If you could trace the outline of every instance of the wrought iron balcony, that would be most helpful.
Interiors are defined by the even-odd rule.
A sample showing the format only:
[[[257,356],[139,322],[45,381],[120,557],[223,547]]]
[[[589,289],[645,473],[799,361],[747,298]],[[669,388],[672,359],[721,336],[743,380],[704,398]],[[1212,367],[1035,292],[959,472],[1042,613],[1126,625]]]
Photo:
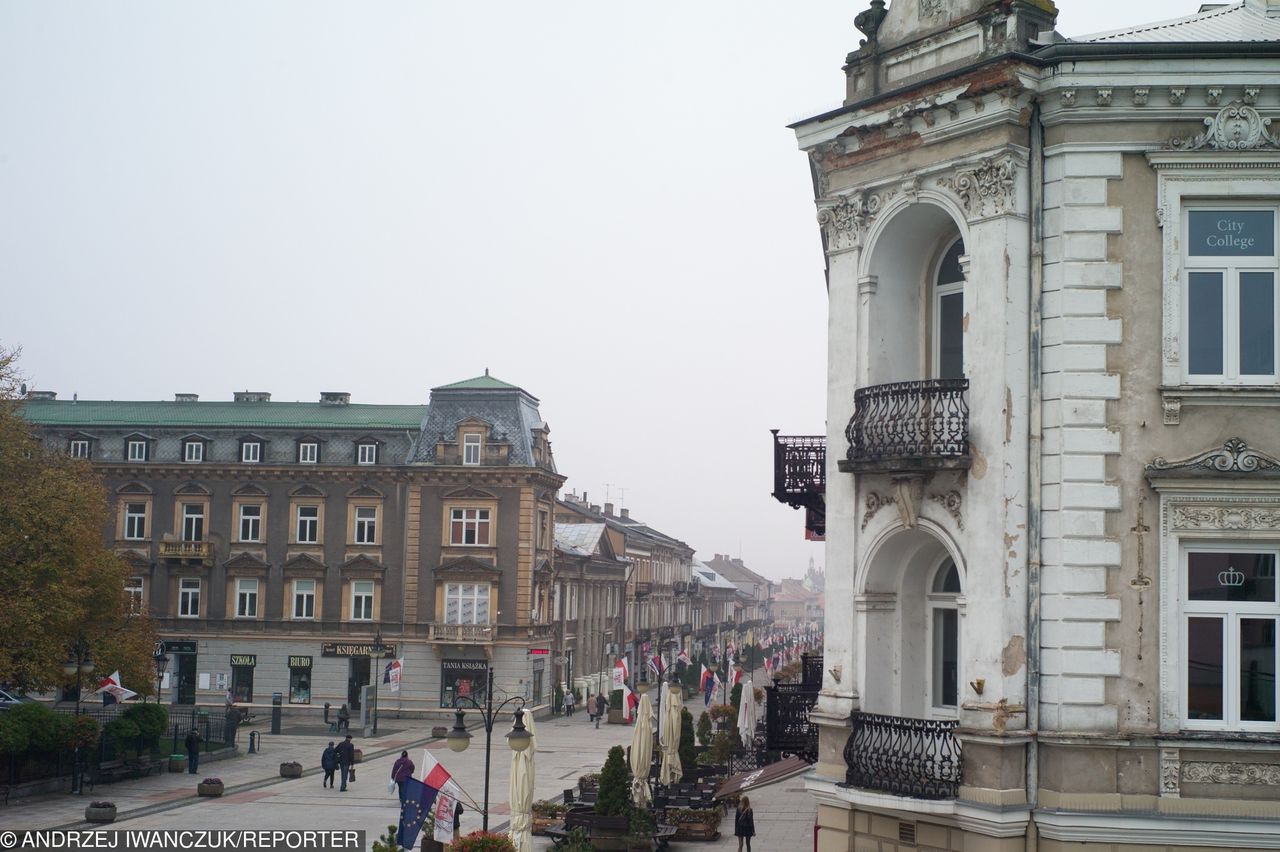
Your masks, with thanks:
[[[824,436],[778,436],[778,430],[771,430],[774,442],[774,488],[772,496],[781,503],[806,510],[806,532],[810,538],[820,539],[825,533],[825,485],[826,449]]]
[[[969,468],[969,412],[967,399],[968,379],[933,379],[869,386],[855,391],[855,411],[846,429],[846,437],[850,444],[846,459],[839,461],[840,470],[848,472],[897,472],[951,468],[964,469]]]
[[[653,590],[653,582],[644,582],[636,581],[634,589],[634,596],[637,598],[645,597],[651,594]]]
[[[180,559],[208,559],[212,552],[211,542],[206,541],[160,541],[159,546],[159,554],[161,558]]]
[[[811,688],[805,683],[785,683],[775,680],[772,685],[766,686],[765,723],[765,748],[779,757],[790,755],[799,756],[812,763],[817,757],[818,736],[816,723],[810,722],[810,715],[816,703],[819,692],[817,688]]]
[[[962,778],[962,752],[960,742],[954,735],[958,720],[930,720],[854,712],[851,716],[852,730],[844,750],[847,771],[845,785],[921,799],[953,799],[957,797]]]
[[[673,594],[680,595],[688,593],[690,584],[688,581],[674,581],[672,584]]]

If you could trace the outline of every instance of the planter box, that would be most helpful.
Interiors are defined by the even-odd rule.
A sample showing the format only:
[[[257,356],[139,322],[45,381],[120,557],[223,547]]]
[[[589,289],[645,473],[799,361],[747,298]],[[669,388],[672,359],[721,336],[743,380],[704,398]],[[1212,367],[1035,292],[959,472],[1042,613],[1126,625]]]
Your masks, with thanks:
[[[354,763],[361,763],[363,759],[363,751],[359,748],[355,748],[354,751],[354,758],[353,756]]]
[[[220,797],[223,793],[225,789],[225,784],[209,784],[199,783],[197,786],[197,792],[200,797]]]
[[[607,715],[607,724],[624,724],[626,723],[623,717],[623,711],[620,709],[609,708]]]
[[[702,841],[709,841],[717,839],[719,835],[718,827],[708,823],[680,823],[676,825],[677,830],[675,840]]]
[[[303,773],[303,768],[301,764],[297,763],[281,763],[279,770],[280,776],[286,778],[300,778]]]
[[[440,738],[444,738],[448,736],[450,728],[442,725],[432,726],[431,733],[432,737]]]
[[[115,820],[117,813],[117,809],[114,805],[107,807],[95,807],[91,805],[86,807],[85,812],[85,817],[86,821],[98,823],[109,823]]]

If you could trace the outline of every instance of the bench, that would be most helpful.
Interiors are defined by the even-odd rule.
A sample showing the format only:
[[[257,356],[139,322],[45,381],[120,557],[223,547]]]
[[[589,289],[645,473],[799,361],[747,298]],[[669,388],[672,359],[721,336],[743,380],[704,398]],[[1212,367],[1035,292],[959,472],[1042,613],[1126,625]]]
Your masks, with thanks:
[[[102,761],[89,772],[91,790],[99,782],[117,780],[122,777],[128,777],[134,774],[135,769],[129,766],[122,760]]]
[[[129,770],[133,777],[145,777],[150,775],[154,771],[159,775],[163,770],[164,760],[157,757],[147,757],[145,758],[137,758],[124,761],[124,767]]]

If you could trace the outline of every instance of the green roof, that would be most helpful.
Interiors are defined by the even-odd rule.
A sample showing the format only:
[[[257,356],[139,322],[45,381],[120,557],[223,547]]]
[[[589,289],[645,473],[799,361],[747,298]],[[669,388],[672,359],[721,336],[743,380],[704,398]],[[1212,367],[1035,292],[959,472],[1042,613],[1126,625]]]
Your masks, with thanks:
[[[520,390],[520,388],[490,376],[487,370],[484,375],[434,388],[431,390]]]
[[[385,405],[351,404],[340,405],[312,402],[239,402],[227,401],[187,402],[153,401],[28,400],[23,403],[22,412],[25,418],[40,425],[86,427],[94,426],[131,427],[218,427],[372,429],[396,429],[417,430],[427,412],[426,405]]]

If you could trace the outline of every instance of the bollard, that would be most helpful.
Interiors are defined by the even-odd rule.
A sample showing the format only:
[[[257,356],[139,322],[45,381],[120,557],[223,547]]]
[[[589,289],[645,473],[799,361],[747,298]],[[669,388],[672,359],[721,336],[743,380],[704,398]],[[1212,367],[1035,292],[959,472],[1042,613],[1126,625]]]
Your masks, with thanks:
[[[326,726],[330,724],[330,710],[331,706],[330,702],[325,701],[324,705],[324,709],[323,720]]]
[[[248,744],[248,754],[256,754],[261,752],[260,741],[260,733],[257,731],[252,731],[249,733]]]

